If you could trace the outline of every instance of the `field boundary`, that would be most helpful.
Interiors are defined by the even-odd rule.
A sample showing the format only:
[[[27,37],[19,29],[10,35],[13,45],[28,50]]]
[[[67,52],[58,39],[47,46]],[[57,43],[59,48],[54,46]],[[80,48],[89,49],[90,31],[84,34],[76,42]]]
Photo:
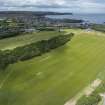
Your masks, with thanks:
[[[90,85],[89,83],[89,87],[88,85],[85,89],[82,89],[84,90],[80,92],[75,96],[64,104],[65,105],[76,105],[77,101],[84,95],[88,96],[101,84],[102,80],[98,79],[94,80]]]

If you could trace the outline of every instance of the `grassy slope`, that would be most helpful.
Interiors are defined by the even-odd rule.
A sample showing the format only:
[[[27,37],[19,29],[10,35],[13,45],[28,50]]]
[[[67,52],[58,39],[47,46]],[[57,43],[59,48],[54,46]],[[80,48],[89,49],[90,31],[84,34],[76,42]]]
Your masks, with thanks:
[[[79,35],[77,35],[73,38],[72,42],[71,42],[64,46],[42,56],[28,61],[22,62],[17,63],[8,67],[6,71],[7,73],[0,73],[0,75],[3,74],[0,78],[1,87],[0,92],[0,105],[63,105],[64,103],[78,92],[87,85],[99,75],[103,71],[105,71],[105,59],[104,61],[105,55],[105,37],[101,36],[95,36],[95,33],[87,33],[80,30],[78,30],[74,32]],[[66,30],[69,31],[75,31],[73,30]]]
[[[50,32],[42,32],[30,34],[27,34],[19,36],[9,38],[1,40],[0,41],[0,49],[3,50],[8,49],[12,49],[19,46],[23,46],[23,45],[31,43],[37,41],[44,39],[48,39],[49,38],[55,36],[59,34],[58,32],[52,32],[48,31]]]
[[[104,25],[98,24],[93,24],[91,28],[98,31],[105,32],[105,25],[103,24]]]

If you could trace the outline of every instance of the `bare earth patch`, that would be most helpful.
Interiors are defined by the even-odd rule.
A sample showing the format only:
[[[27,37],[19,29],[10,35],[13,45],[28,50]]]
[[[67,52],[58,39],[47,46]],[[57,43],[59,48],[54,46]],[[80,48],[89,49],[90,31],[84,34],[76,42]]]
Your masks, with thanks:
[[[92,92],[100,85],[102,81],[99,79],[94,80],[88,87],[87,87],[81,92],[79,93],[74,97],[65,103],[64,105],[76,105],[77,101],[84,95],[88,96],[91,95]]]
[[[90,94],[101,84],[101,80],[100,79],[96,79],[98,80],[93,81],[93,83],[88,87],[87,88],[84,93],[85,93],[86,96],[92,95]]]

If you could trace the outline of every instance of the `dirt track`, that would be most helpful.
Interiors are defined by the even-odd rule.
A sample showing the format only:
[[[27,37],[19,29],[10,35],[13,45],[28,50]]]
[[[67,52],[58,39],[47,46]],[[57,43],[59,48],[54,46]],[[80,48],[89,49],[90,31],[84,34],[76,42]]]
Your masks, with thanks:
[[[87,87],[81,92],[79,93],[74,97],[65,103],[64,105],[76,105],[76,104],[80,97],[82,97],[84,95],[88,96],[100,85],[102,81],[99,79],[97,79],[94,81]]]

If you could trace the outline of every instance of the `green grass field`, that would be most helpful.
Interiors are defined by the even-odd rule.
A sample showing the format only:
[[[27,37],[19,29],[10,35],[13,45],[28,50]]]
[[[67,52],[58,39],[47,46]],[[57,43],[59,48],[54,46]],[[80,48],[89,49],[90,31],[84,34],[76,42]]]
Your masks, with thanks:
[[[105,73],[105,39],[104,34],[96,32],[86,32],[82,30],[65,30],[68,32],[74,32],[75,36],[72,40],[72,41],[67,44],[66,45],[54,50],[49,53],[45,54],[44,55],[24,62],[20,62],[9,66],[4,72],[0,72],[0,105],[64,105],[64,103],[74,96],[95,79],[98,77],[103,77],[105,76],[104,71]],[[8,40],[10,40],[10,39],[5,39],[4,43],[3,41],[3,46],[2,45],[1,46],[2,41],[0,41],[0,48],[3,49],[4,47],[3,48],[4,44],[5,48],[9,48],[9,44]],[[29,40],[29,42],[31,38],[25,39],[26,36],[24,36],[23,41],[25,44]],[[11,41],[14,40],[14,38],[12,38],[11,37]],[[11,49],[11,44],[10,47]]]
[[[31,44],[30,43],[39,41],[43,39],[43,40],[46,39],[50,38],[51,37],[59,35],[59,32],[52,32],[48,31],[50,32],[41,32],[29,34],[22,34],[24,35],[14,37],[8,38],[1,40],[0,41],[0,49],[3,50],[7,49],[11,49],[15,48],[19,46],[23,46],[27,44]]]

